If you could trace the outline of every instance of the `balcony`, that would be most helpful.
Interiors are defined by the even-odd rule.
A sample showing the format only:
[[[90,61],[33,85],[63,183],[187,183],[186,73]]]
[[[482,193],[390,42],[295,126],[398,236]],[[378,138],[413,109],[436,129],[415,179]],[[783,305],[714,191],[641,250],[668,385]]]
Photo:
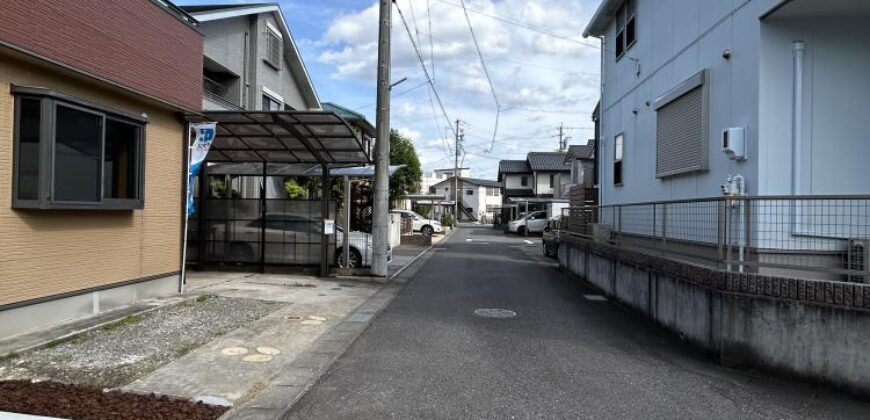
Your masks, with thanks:
[[[233,96],[230,87],[223,83],[218,82],[203,75],[203,97],[204,101],[203,108],[209,110],[217,109],[236,110],[242,109],[238,102],[233,100]]]

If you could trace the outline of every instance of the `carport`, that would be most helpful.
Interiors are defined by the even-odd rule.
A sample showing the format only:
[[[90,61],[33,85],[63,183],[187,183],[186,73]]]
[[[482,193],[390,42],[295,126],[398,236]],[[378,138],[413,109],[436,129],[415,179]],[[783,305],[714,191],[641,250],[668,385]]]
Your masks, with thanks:
[[[259,266],[260,271],[265,272],[268,266],[311,265],[316,261],[321,275],[327,275],[335,247],[334,230],[325,221],[335,219],[335,205],[331,199],[331,169],[371,164],[372,131],[362,125],[353,126],[333,112],[315,111],[209,111],[185,116],[188,123],[217,122],[217,133],[206,158],[197,185],[196,212],[189,225],[188,259],[195,258],[198,263],[218,263]],[[269,187],[287,164],[308,164],[319,168],[321,196],[320,203],[270,197]],[[224,185],[222,196],[213,196],[214,186],[209,183],[208,167],[217,163],[243,163],[244,173],[239,174],[238,188]]]

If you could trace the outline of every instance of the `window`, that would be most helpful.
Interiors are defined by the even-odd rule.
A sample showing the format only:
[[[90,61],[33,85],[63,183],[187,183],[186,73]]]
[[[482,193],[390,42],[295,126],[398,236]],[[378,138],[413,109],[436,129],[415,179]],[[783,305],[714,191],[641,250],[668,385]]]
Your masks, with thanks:
[[[500,188],[491,187],[487,187],[486,191],[488,196],[499,196],[500,194]]]
[[[624,134],[620,134],[615,137],[614,142],[614,170],[613,168],[614,175],[613,177],[614,185],[619,186],[623,185],[623,167],[624,145]]]
[[[707,72],[705,70],[696,74],[655,101],[656,119],[656,176],[660,178],[707,170],[707,156],[709,123],[707,91]]]
[[[616,13],[616,34],[614,42],[614,49],[617,61],[621,58],[627,50],[631,48],[636,41],[636,26],[635,22],[636,10],[636,0],[626,0]]]
[[[550,174],[549,177],[549,187],[552,188],[554,187],[555,183],[555,176],[554,174]]]
[[[528,186],[528,177],[526,176],[522,176],[521,179],[521,186]]]
[[[279,31],[269,23],[267,23],[267,29],[265,33],[266,45],[266,54],[264,61],[277,70],[281,70],[282,44],[282,37]]]
[[[467,189],[466,191],[466,195],[473,196],[474,194],[474,190],[472,189]]]
[[[281,111],[281,102],[278,101],[269,96],[264,94],[262,97],[262,110],[267,111]]]
[[[141,209],[143,205],[143,144],[144,118],[108,108],[43,89],[14,87],[16,128],[13,207],[20,209],[84,208],[89,209]]]

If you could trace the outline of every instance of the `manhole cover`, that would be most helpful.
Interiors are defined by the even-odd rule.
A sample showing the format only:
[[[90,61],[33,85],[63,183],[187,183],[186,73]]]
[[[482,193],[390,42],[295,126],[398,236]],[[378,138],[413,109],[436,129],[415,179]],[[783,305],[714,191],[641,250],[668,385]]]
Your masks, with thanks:
[[[253,354],[251,355],[245,356],[242,360],[246,362],[257,363],[267,362],[272,360],[274,356],[262,354]]]
[[[226,356],[237,356],[244,355],[248,353],[248,349],[241,347],[229,347],[231,348],[226,348],[221,351],[222,354]]]
[[[589,294],[587,295],[583,295],[586,300],[592,301],[596,301],[600,302],[607,301],[607,297],[600,295]]]
[[[474,311],[475,315],[482,317],[493,318],[511,318],[516,316],[518,314],[515,312],[510,310],[497,308],[482,308]]]
[[[278,349],[270,347],[257,347],[256,349],[258,353],[266,355],[270,355],[272,356],[277,355],[281,353]]]

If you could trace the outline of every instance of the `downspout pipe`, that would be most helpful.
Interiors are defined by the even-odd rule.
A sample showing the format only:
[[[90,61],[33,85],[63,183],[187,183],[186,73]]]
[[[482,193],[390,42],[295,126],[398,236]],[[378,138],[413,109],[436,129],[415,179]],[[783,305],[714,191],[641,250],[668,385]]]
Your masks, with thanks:
[[[792,46],[793,58],[793,93],[792,116],[792,170],[791,195],[794,196],[803,194],[802,176],[803,148],[803,106],[804,64],[805,43],[801,41],[795,41]],[[798,234],[802,229],[802,224],[800,208],[800,203],[792,200],[792,234]]]
[[[804,76],[803,72],[804,62],[805,43],[801,41],[795,41],[792,48],[793,54],[793,93],[792,116],[792,174],[791,195],[799,195],[803,193],[802,180],[803,124],[803,94]]]

